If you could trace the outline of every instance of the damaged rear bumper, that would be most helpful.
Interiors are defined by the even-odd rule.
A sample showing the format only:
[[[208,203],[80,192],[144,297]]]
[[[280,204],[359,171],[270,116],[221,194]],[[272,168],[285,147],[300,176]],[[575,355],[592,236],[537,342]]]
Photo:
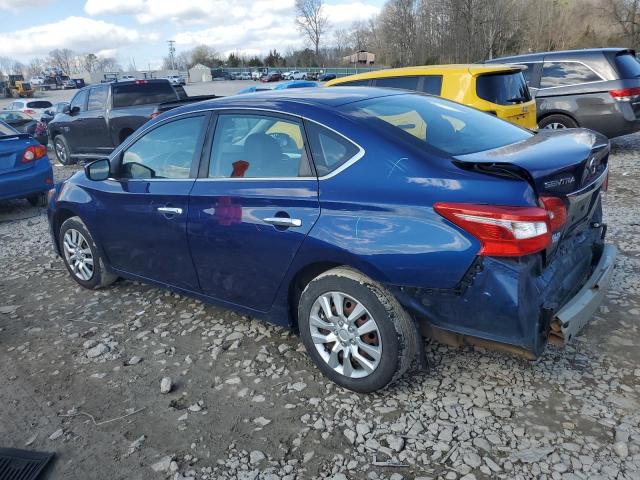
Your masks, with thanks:
[[[549,340],[555,344],[563,344],[569,342],[584,326],[590,320],[603,299],[611,279],[617,251],[613,245],[605,245],[602,255],[591,276],[577,294],[566,303],[555,315],[551,325]]]

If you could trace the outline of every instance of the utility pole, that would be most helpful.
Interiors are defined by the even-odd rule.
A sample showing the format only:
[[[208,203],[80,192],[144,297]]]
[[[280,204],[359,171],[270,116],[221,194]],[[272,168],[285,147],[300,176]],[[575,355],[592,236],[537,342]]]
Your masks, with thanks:
[[[172,70],[175,70],[175,41],[173,40],[168,40],[167,42],[169,46],[169,55],[171,67]]]

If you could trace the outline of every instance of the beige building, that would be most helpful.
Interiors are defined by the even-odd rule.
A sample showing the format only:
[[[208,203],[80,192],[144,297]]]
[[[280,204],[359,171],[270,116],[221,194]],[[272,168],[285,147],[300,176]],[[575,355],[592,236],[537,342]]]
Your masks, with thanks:
[[[373,65],[375,62],[375,54],[364,50],[361,50],[343,58],[343,62],[351,64],[368,65]]]

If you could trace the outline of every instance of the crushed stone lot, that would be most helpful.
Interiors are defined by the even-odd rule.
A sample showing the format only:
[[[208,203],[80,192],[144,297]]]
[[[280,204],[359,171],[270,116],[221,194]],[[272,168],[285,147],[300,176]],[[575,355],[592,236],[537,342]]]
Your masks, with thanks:
[[[544,356],[535,362],[476,348],[455,349],[427,342],[428,372],[412,371],[385,392],[363,396],[341,389],[325,379],[308,359],[298,338],[285,330],[151,286],[123,280],[104,290],[84,291],[70,277],[51,247],[45,211],[22,201],[0,202],[0,446],[57,452],[48,479],[308,479],[481,479],[485,478],[586,479],[640,479],[640,206],[637,195],[640,172],[640,134],[613,141],[609,192],[605,195],[605,221],[609,224],[608,239],[617,245],[619,254],[610,291],[595,318],[567,349],[549,346]],[[80,167],[55,166],[57,181],[67,177]]]

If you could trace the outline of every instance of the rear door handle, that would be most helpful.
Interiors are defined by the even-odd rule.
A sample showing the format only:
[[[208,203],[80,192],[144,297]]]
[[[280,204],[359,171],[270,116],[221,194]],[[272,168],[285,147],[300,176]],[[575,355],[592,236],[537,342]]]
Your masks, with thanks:
[[[275,226],[288,227],[302,227],[302,222],[300,219],[284,217],[269,217],[262,220],[265,222],[271,224]]]
[[[168,207],[159,207],[158,206],[157,211],[165,214],[180,215],[184,212],[183,211],[182,208]]]

